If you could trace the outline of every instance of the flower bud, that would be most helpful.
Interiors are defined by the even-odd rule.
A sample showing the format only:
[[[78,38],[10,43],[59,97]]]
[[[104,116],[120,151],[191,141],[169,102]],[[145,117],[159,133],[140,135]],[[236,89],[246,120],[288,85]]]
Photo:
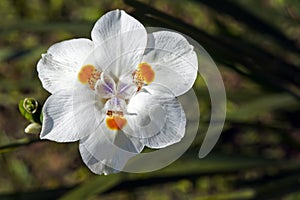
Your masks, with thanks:
[[[41,110],[42,112],[41,105],[33,98],[25,98],[24,100],[20,100],[19,105],[19,110],[23,117],[25,117],[28,121],[41,124]]]
[[[38,123],[32,123],[28,125],[25,129],[25,133],[30,134],[35,134],[40,133],[41,129],[41,125]]]

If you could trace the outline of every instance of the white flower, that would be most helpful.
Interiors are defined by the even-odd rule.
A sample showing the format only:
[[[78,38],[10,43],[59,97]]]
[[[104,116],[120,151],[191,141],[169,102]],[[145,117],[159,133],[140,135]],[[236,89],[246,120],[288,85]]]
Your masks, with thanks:
[[[131,157],[141,152],[144,146],[152,148],[162,148],[180,141],[185,132],[186,118],[183,110],[176,97],[188,91],[193,85],[197,75],[197,56],[192,47],[183,36],[175,32],[163,31],[148,33],[142,24],[121,10],[114,10],[101,17],[96,23],[91,33],[92,40],[86,39],[72,39],[55,44],[48,49],[47,53],[43,54],[37,66],[39,76],[44,88],[52,94],[47,100],[43,108],[43,124],[40,138],[61,142],[80,141],[79,148],[83,161],[95,174],[106,174],[120,171]]]

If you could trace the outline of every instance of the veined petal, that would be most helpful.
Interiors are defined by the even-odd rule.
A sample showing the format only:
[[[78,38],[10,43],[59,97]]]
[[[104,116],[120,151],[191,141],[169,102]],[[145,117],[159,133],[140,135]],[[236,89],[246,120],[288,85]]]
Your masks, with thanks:
[[[65,91],[57,92],[50,96],[45,103],[43,109],[43,121],[42,128],[40,136],[41,139],[45,139],[52,140],[58,142],[70,142],[79,140],[82,137],[78,131],[74,127],[75,123],[73,115],[73,106],[72,91]]]
[[[198,65],[197,56],[193,48],[185,38],[181,35],[177,33],[168,31],[161,31],[148,34],[148,40],[147,49],[144,56],[143,61],[149,64],[153,68],[155,75],[154,83],[158,83],[163,85],[167,87],[177,96],[178,96],[188,91],[193,85],[197,75]]]
[[[122,169],[130,158],[141,152],[144,146],[137,139],[128,137],[121,131],[115,131],[109,130],[106,126],[104,122],[94,133],[80,141],[79,149],[80,149],[81,156],[86,165],[96,174],[103,174],[113,173],[122,170]]]
[[[91,34],[92,40],[97,43],[100,44],[108,39],[117,35],[122,35],[123,33],[132,32],[138,30],[145,30],[145,34],[147,32],[146,31],[144,27],[139,21],[132,17],[122,10],[118,10],[111,11],[102,16],[95,24]]]
[[[102,174],[106,175],[119,172],[118,170],[112,168],[105,165],[105,159],[104,161],[100,161],[93,156],[87,149],[85,146],[80,144],[79,146],[79,150],[83,161],[85,164],[93,173],[101,175]]]
[[[97,93],[98,94],[99,94],[101,98],[110,98],[114,96],[116,91],[116,88],[114,80],[110,77],[109,76],[105,76],[103,72],[101,76],[101,77],[96,83],[95,89]]]
[[[93,48],[93,42],[88,39],[73,39],[54,44],[48,50],[46,54],[43,54],[37,65],[37,69],[39,77],[43,85],[43,87],[51,93],[54,93],[60,90],[73,88],[75,81],[77,78],[78,69],[82,66],[82,64],[88,55],[92,52]]]
[[[141,92],[139,93],[131,99],[128,105],[128,112],[133,114],[126,116],[128,122],[128,126],[123,130],[128,134],[140,138],[143,143],[148,147],[153,148],[162,148],[178,142],[183,138],[185,132],[186,118],[184,111],[181,105],[175,97],[175,96],[170,94],[170,92],[162,87],[155,85],[155,92],[151,89],[147,92]]]
[[[100,125],[103,121],[106,114],[104,111],[104,105],[99,96],[93,91],[87,88],[79,83],[77,83],[76,87],[77,88],[73,90],[73,116],[75,120],[75,123],[73,128],[77,130],[81,133],[82,136],[86,136],[90,134],[96,130]]]
[[[100,54],[95,54],[97,61],[99,56],[99,62],[103,63],[101,60],[103,53],[105,56],[105,63],[107,71],[111,73],[112,77],[119,77],[123,74],[129,71],[133,71],[139,62],[141,62],[142,56],[146,46],[147,40],[147,33],[143,25],[135,19],[127,14],[123,11],[116,10],[109,12],[100,18],[96,23],[93,29],[91,34],[92,40],[96,43],[97,47],[94,52],[103,52]]]
[[[125,75],[121,77],[120,78],[117,87],[117,92],[120,97],[127,100],[130,99],[133,94],[137,91],[137,87],[135,83],[133,81],[133,77],[132,73]]]
[[[43,121],[42,130],[40,135],[41,139],[47,139],[52,140],[58,142],[69,142],[76,141],[80,139],[85,137],[94,131],[100,124],[103,120],[104,116],[101,112],[103,105],[98,105],[102,103],[97,100],[93,92],[83,87],[79,87],[74,90],[62,90],[55,93],[48,98],[43,108]]]

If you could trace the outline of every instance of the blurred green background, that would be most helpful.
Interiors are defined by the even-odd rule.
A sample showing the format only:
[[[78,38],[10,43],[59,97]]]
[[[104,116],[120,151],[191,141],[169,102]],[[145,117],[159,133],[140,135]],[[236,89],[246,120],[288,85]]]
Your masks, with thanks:
[[[282,199],[287,200],[300,199],[300,67],[300,2],[295,0],[263,0],[259,1],[243,0],[191,0],[187,1],[165,0],[118,1],[100,0],[87,1],[81,0],[0,0],[0,195],[0,199],[88,199],[92,200],[101,199],[160,199],[164,200],[179,199]],[[123,9],[138,19],[146,26],[155,26],[174,29],[192,37],[204,47],[216,62],[223,77],[227,93],[227,120],[221,137],[213,151],[205,159],[198,159],[197,154],[209,122],[210,110],[209,96],[205,85],[199,76],[194,88],[199,98],[201,114],[199,134],[190,148],[180,159],[164,169],[146,174],[132,174],[122,173],[106,176],[93,175],[82,162],[78,150],[78,143],[60,144],[47,141],[40,142],[37,135],[25,135],[24,129],[28,123],[19,113],[17,107],[19,100],[28,97],[34,97],[43,103],[49,95],[42,87],[37,77],[36,64],[42,53],[46,52],[49,46],[59,41],[73,38],[88,37],[95,21],[106,12],[116,8]]]

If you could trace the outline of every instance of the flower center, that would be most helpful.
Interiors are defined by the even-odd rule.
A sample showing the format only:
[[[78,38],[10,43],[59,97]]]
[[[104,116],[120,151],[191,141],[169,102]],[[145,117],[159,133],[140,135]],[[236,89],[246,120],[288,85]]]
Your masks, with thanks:
[[[91,89],[100,97],[102,102],[106,102],[104,104],[103,110],[106,115],[105,121],[107,126],[110,130],[121,130],[128,123],[124,115],[124,112],[127,108],[127,104],[132,96],[136,93],[140,91],[144,84],[149,84],[153,81],[155,77],[155,73],[151,66],[148,63],[144,62],[139,64],[137,69],[131,75],[130,73],[125,76],[117,77],[120,79],[115,79],[111,78],[108,74],[97,70],[96,67],[90,64],[84,65],[80,70],[78,74],[78,79],[80,83],[84,84],[88,84]]]

